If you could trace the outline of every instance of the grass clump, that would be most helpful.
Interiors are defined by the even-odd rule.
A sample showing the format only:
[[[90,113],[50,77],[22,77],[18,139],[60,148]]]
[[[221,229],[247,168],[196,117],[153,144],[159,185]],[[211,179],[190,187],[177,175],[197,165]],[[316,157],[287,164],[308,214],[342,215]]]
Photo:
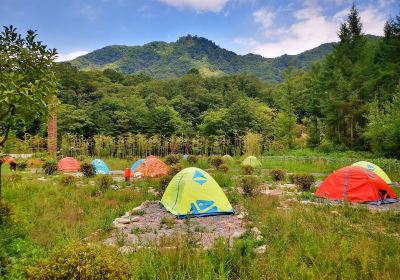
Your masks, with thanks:
[[[241,166],[241,174],[246,175],[250,175],[254,174],[255,168],[253,166],[247,165],[243,165],[245,166]]]
[[[189,155],[187,159],[188,163],[191,164],[195,164],[199,161],[197,156],[193,155]]]
[[[289,177],[289,181],[297,186],[303,190],[310,190],[311,186],[315,183],[315,177],[311,174],[301,173],[299,174],[291,174]]]
[[[253,196],[255,193],[257,188],[260,183],[260,180],[258,176],[252,176],[246,176],[239,178],[238,186],[243,190],[243,194],[246,196]]]
[[[222,165],[218,166],[218,170],[222,172],[223,173],[227,173],[229,170],[230,169],[228,165],[226,164],[220,164]]]
[[[169,165],[174,165],[179,163],[181,159],[181,156],[177,154],[170,154],[165,157],[165,163]]]
[[[43,165],[42,167],[45,174],[50,175],[54,174],[58,169],[58,165],[56,161],[54,160],[47,160]]]
[[[165,226],[169,229],[172,229],[174,226],[176,222],[174,218],[164,217],[163,217],[160,222],[160,225],[164,225]]]
[[[168,176],[164,176],[159,179],[159,188],[162,193],[164,193],[168,185],[172,179],[174,177],[171,175],[166,175]]]
[[[168,171],[168,175],[174,176],[175,175],[180,172],[183,168],[182,165],[178,164],[173,165],[169,166]]]
[[[64,247],[52,253],[49,258],[39,262],[35,265],[28,268],[26,274],[28,280],[51,279],[128,279],[129,275],[129,268],[125,262],[110,248],[97,247],[97,246],[79,243]]]
[[[18,161],[17,166],[17,170],[22,171],[26,170],[26,169],[28,165],[27,161],[25,160],[20,160],[22,161]]]
[[[80,171],[82,172],[85,177],[91,177],[95,176],[95,170],[93,166],[90,162],[83,162],[80,167]]]
[[[281,181],[285,178],[286,174],[286,172],[284,170],[280,169],[271,169],[269,173],[271,177],[274,181]]]
[[[210,159],[210,163],[214,168],[218,169],[221,164],[223,164],[223,158],[220,156],[212,156]]]
[[[63,186],[75,186],[77,181],[77,178],[71,175],[63,175],[60,179],[60,184]]]
[[[100,188],[102,190],[106,190],[110,188],[113,183],[113,179],[111,175],[98,175],[95,180],[96,180],[96,186]]]

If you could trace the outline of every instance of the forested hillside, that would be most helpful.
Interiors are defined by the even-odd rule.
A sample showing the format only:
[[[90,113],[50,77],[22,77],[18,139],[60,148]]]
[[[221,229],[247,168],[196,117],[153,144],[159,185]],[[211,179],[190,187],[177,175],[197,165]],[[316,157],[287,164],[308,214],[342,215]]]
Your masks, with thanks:
[[[149,43],[142,46],[109,46],[95,51],[71,61],[72,65],[76,66],[80,69],[85,70],[103,70],[108,68],[116,70],[126,74],[139,73],[143,73],[158,79],[164,79],[176,77],[180,77],[193,68],[198,69],[203,76],[218,76],[230,74],[245,73],[253,74],[259,78],[266,81],[281,82],[283,79],[283,71],[289,64],[298,69],[309,69],[312,63],[323,58],[333,50],[334,43],[327,43],[298,55],[285,55],[275,58],[265,58],[259,55],[249,54],[243,56],[219,47],[213,42],[207,39],[200,37],[187,35],[172,43],[158,42]]]

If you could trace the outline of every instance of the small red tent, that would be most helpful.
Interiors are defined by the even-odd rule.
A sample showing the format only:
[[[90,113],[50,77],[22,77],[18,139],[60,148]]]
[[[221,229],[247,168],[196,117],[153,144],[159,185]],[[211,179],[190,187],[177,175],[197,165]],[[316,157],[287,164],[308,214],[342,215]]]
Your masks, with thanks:
[[[74,158],[70,157],[65,157],[58,162],[58,170],[66,172],[75,172],[80,170],[80,165],[78,161]]]
[[[356,166],[347,166],[336,171],[327,177],[315,193],[316,196],[335,200],[342,200],[352,202],[376,202],[392,198],[390,199],[397,198],[395,194],[385,181],[384,181],[372,171]]]

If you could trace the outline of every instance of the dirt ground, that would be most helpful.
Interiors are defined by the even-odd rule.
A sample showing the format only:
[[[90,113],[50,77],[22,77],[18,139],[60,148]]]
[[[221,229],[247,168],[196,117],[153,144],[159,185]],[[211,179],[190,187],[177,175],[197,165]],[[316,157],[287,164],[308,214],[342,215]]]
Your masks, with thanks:
[[[119,247],[121,252],[128,252],[137,248],[153,245],[165,247],[174,240],[181,238],[186,235],[190,237],[199,246],[205,248],[211,247],[216,239],[221,237],[231,243],[234,238],[238,238],[243,235],[246,231],[245,213],[238,213],[234,215],[223,215],[193,218],[187,219],[177,219],[176,216],[167,211],[157,200],[153,202],[145,202],[141,205],[130,211],[121,217],[114,220],[113,224],[116,230],[103,242],[106,244]],[[256,228],[252,231],[257,235],[261,234]]]

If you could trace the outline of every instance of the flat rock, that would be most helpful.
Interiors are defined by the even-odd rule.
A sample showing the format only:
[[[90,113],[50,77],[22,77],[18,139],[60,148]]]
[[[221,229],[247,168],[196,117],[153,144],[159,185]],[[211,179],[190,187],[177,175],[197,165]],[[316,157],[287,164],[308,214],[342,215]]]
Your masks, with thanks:
[[[266,245],[262,245],[264,246],[260,246],[254,249],[254,252],[258,254],[262,254],[266,252]]]

